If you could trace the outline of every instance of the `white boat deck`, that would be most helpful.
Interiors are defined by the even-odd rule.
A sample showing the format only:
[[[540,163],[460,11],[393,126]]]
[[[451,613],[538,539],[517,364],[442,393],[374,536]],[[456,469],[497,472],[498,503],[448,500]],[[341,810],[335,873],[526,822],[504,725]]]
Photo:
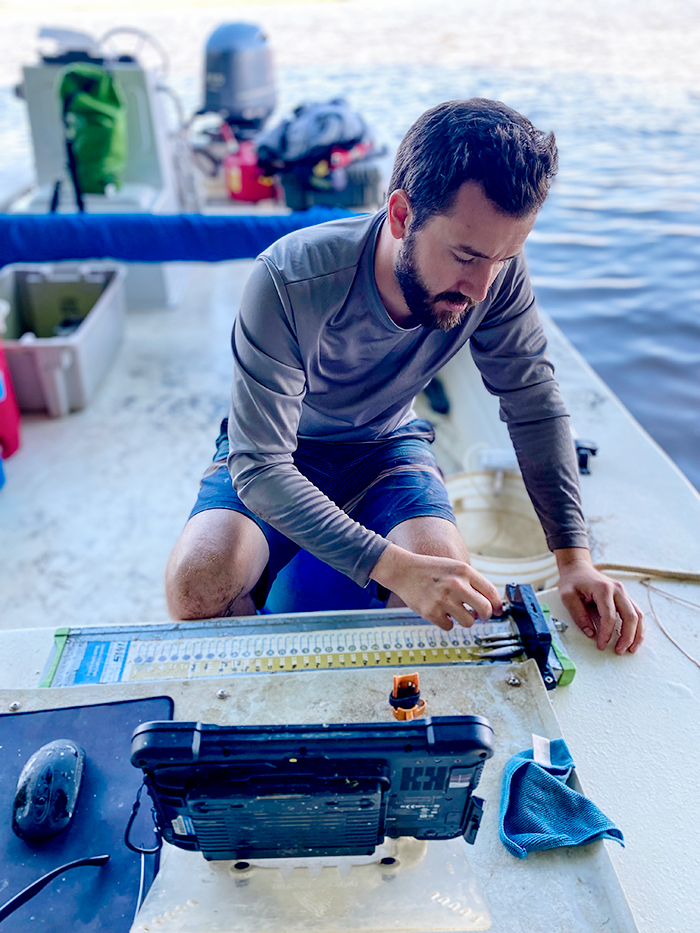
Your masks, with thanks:
[[[196,267],[179,307],[131,313],[120,354],[88,409],[55,421],[39,415],[24,417],[21,450],[4,464],[7,485],[0,491],[0,652],[0,708],[5,710],[19,691],[36,687],[57,627],[167,622],[162,580],[166,559],[194,501],[199,477],[211,456],[219,419],[227,413],[230,366],[229,331],[249,262]],[[621,576],[647,615],[648,636],[636,656],[619,658],[611,652],[600,653],[572,627],[562,636],[579,670],[573,683],[552,695],[553,707],[587,793],[625,833],[626,849],[606,845],[640,933],[695,933],[700,905],[700,801],[693,782],[700,771],[700,669],[664,636],[650,609],[650,594],[657,617],[686,653],[700,660],[700,611],[645,587],[643,572]],[[700,496],[595,376],[554,326],[550,326],[551,355],[578,434],[595,440],[600,448],[589,477],[582,477],[584,504],[598,562],[697,574],[700,569]],[[473,376],[465,362],[457,360],[445,373],[455,412],[444,434],[468,443],[474,420]],[[700,584],[660,577],[650,582],[667,594],[700,604]],[[552,591],[545,596],[556,617],[567,617]],[[503,427],[488,418],[486,430],[497,440]],[[580,930],[594,929],[583,921]]]

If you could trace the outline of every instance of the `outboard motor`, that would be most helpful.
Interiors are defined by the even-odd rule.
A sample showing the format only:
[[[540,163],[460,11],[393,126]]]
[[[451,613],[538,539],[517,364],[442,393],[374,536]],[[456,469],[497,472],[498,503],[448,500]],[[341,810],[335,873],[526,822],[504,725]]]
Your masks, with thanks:
[[[219,26],[211,35],[206,45],[205,62],[205,100],[202,112],[217,112],[224,118],[239,139],[253,136],[272,112],[276,103],[276,93],[271,52],[266,36],[259,26],[246,23],[230,23]]]

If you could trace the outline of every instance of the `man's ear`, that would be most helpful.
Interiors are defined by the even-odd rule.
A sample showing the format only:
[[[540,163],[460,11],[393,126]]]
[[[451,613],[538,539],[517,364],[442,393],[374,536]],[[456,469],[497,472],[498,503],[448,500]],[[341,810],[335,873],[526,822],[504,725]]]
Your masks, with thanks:
[[[393,237],[398,240],[403,239],[407,232],[410,224],[412,213],[410,201],[406,192],[402,189],[397,189],[392,192],[388,200],[387,211],[388,223],[390,231]]]

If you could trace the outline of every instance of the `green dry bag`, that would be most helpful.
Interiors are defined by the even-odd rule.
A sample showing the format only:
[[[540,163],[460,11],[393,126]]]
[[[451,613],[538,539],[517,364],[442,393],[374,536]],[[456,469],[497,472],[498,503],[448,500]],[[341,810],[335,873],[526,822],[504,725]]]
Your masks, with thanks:
[[[113,76],[101,66],[88,63],[74,63],[64,73],[58,90],[63,104],[63,117],[66,128],[69,165],[76,188],[82,193],[104,194],[107,185],[112,184],[119,188],[125,170],[127,151],[126,105],[122,90]]]

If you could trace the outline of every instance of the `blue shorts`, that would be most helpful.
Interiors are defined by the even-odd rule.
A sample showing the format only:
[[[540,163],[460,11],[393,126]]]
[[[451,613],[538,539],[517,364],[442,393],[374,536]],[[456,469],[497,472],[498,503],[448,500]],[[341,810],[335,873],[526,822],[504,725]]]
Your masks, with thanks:
[[[300,472],[357,522],[384,537],[398,524],[413,517],[433,516],[455,521],[441,472],[431,448],[435,433],[429,422],[416,419],[386,439],[360,442],[333,442],[299,439],[293,459]],[[205,510],[224,508],[245,514],[261,528],[268,542],[270,554],[268,566],[252,593],[256,607],[261,608],[277,575],[301,548],[245,507],[234,489],[226,464],[229,450],[227,431],[228,421],[223,419],[212,464],[202,478],[198,497],[189,518]]]

